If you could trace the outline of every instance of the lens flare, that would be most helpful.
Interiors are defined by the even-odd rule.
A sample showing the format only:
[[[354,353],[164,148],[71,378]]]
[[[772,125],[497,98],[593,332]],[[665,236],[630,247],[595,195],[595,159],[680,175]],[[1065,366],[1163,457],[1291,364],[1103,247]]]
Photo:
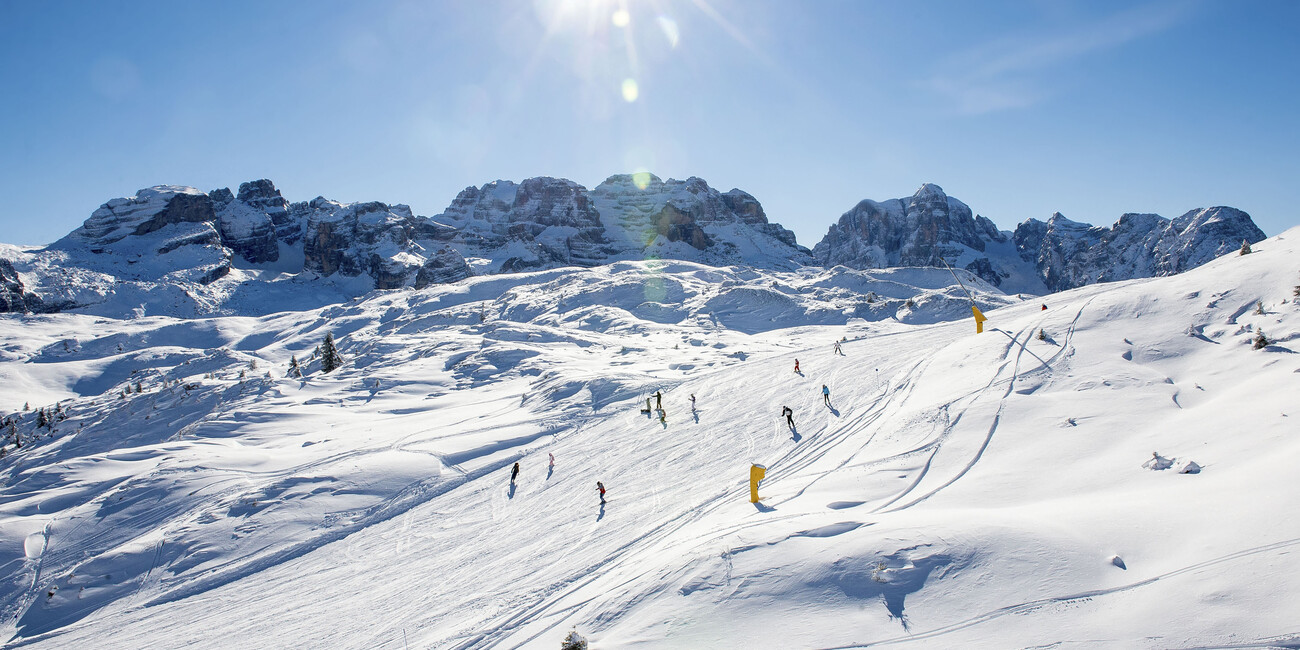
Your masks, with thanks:
[[[624,101],[631,103],[636,101],[639,95],[639,90],[637,82],[633,79],[629,78],[622,82],[621,90]]]
[[[630,23],[631,17],[629,12],[624,9],[619,9],[612,14],[611,19],[614,26],[622,28],[627,27]]]
[[[680,32],[676,22],[669,17],[660,15],[657,19],[660,28],[668,42],[671,48],[676,48],[680,38]]]
[[[644,190],[650,185],[651,175],[649,171],[637,171],[632,174],[632,180],[634,185],[640,190]]]

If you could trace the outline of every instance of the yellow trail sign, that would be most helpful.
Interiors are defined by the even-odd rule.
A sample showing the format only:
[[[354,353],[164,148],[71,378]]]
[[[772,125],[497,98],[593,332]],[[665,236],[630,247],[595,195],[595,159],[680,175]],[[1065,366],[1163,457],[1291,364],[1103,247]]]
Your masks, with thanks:
[[[751,502],[756,503],[760,500],[757,491],[759,482],[765,477],[766,466],[754,464],[751,467],[750,477],[751,497]]]
[[[983,329],[983,324],[987,319],[976,306],[972,305],[971,309],[976,322],[977,333],[982,333]]]

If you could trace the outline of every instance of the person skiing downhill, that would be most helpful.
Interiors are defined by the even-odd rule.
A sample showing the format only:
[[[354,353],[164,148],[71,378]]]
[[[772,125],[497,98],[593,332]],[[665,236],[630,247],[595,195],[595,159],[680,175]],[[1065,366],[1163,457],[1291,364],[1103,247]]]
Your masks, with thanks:
[[[793,430],[795,427],[795,425],[792,418],[793,412],[791,408],[787,406],[783,406],[782,415],[786,418],[788,427]]]
[[[605,494],[606,490],[602,482],[598,481],[597,486],[600,499],[600,504],[604,506],[606,502],[605,498]]]
[[[513,467],[510,481],[513,485],[515,483],[517,476],[520,470],[520,465],[517,461]]]
[[[823,385],[822,390],[825,405],[830,406],[830,393],[829,388],[825,385]]]
[[[799,361],[795,358],[794,365],[794,372],[796,373],[800,373]]]

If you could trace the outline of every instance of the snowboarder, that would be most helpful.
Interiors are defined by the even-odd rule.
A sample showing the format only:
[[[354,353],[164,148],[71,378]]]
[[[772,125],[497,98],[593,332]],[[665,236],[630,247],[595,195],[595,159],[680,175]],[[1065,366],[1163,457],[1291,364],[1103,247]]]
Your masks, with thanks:
[[[693,412],[695,412],[696,408],[696,398],[694,394],[690,394],[691,410]]]
[[[597,486],[600,499],[600,503],[602,506],[606,504],[605,496],[606,490],[602,482],[598,481]]]
[[[510,480],[511,484],[515,483],[517,476],[520,470],[520,466],[518,462],[516,462],[513,467]]]
[[[830,393],[829,388],[825,385],[823,385],[822,390],[825,405],[829,406],[831,405],[830,400]]]
[[[795,358],[794,365],[794,372],[797,374],[801,373],[800,372],[799,361]]]
[[[792,418],[793,412],[791,408],[787,406],[783,406],[782,415],[786,418],[788,427],[792,430],[795,428],[795,425]]]
[[[549,459],[549,469],[553,469],[555,464],[555,461],[553,453],[548,453]]]
[[[841,347],[839,341],[835,341],[833,350],[835,354],[843,355]]]

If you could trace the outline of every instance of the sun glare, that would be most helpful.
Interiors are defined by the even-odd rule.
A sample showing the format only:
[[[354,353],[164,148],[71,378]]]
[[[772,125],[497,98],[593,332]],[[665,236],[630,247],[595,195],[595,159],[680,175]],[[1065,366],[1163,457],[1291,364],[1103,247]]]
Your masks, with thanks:
[[[629,78],[622,82],[621,90],[623,99],[627,102],[635,102],[639,95],[639,90],[637,82],[633,79]]]

